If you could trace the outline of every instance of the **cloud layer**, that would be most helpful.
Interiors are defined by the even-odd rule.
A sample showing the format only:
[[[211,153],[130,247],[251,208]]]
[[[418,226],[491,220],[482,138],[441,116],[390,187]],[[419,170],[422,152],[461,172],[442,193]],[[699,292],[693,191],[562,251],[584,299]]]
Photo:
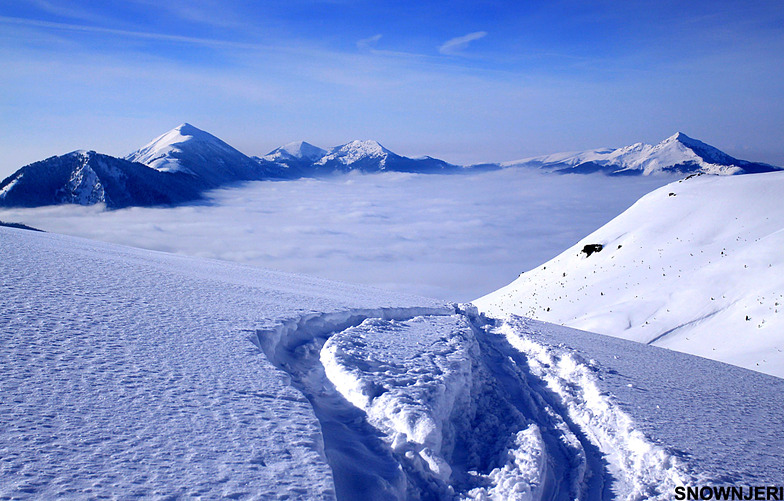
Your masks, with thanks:
[[[545,175],[527,170],[511,169],[480,174],[447,176],[402,174],[348,175],[330,179],[248,183],[244,187],[212,191],[213,204],[164,209],[133,208],[106,213],[95,207],[62,206],[36,209],[0,210],[0,220],[26,223],[40,229],[151,249],[235,261],[247,264],[460,301],[472,300],[511,282],[520,273],[541,264],[620,213],[642,195],[666,182],[665,178],[643,177],[620,178]]]

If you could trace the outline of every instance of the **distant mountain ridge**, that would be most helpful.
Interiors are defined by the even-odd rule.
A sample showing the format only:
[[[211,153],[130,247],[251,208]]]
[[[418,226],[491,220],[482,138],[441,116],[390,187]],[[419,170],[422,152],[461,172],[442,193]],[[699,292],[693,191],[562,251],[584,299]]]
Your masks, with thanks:
[[[610,175],[648,175],[664,173],[672,173],[687,174],[699,172],[707,174],[729,175],[775,171],[781,168],[765,164],[736,159],[712,146],[679,132],[655,145],[639,143],[616,149],[599,149],[534,157],[500,164],[504,167],[533,167],[559,173],[589,173],[600,172]]]
[[[20,169],[0,183],[0,206],[32,207],[61,204],[91,205],[101,203],[110,208],[120,208],[132,206],[173,205],[199,198],[201,189],[193,183],[191,175],[180,173],[166,173],[155,170],[145,165],[94,152],[81,150],[33,163]]]
[[[499,164],[460,166],[430,157],[412,158],[398,155],[372,140],[355,140],[326,150],[303,141],[289,143],[261,157],[249,157],[217,137],[184,122],[123,158],[81,150],[43,160],[23,167],[0,183],[0,206],[31,207],[69,203],[83,205],[104,204],[111,209],[133,206],[175,205],[200,199],[206,190],[246,181],[272,179],[282,180],[324,176],[355,171],[366,173],[399,172],[438,174],[475,172],[514,167],[536,168],[558,173],[601,173],[609,175],[649,175],[663,173],[705,173],[726,175],[773,171],[781,168],[736,159],[707,144],[678,133],[656,145],[640,143],[617,149],[602,149],[537,157]]]

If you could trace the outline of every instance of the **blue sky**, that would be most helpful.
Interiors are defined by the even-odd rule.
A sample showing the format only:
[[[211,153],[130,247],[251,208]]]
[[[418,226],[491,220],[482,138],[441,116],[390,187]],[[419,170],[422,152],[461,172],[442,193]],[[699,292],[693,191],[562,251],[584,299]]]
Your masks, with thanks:
[[[784,165],[784,2],[566,1],[368,1],[340,0],[271,2],[199,0],[101,2],[42,0],[0,3],[0,151],[0,175],[5,176],[26,163],[83,147],[121,156],[186,120],[218,136],[248,154],[263,154],[283,143],[303,139],[325,148],[354,139],[375,139],[396,152],[412,156],[427,154],[455,162],[505,161],[540,154],[661,140],[679,130],[742,158]]]

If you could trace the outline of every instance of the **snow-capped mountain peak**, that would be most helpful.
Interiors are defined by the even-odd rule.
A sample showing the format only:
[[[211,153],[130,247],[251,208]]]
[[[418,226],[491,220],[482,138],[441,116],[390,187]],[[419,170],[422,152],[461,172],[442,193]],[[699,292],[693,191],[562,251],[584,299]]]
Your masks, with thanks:
[[[183,123],[153,140],[149,144],[125,157],[129,161],[142,163],[158,171],[173,173],[186,173],[194,176],[206,187],[216,187],[231,182],[256,179],[263,177],[256,162],[220,139],[187,123]]]
[[[280,147],[272,151],[263,157],[264,160],[274,161],[285,160],[299,160],[316,161],[325,155],[327,151],[304,141],[295,141]]]
[[[325,155],[313,164],[318,167],[340,171],[346,171],[356,169],[364,171],[383,171],[389,169],[390,160],[394,161],[403,158],[384,147],[375,140],[354,140],[333,148]]]
[[[660,143],[662,145],[669,143],[677,143],[690,150],[705,161],[710,163],[723,165],[738,164],[743,162],[731,156],[718,149],[701,141],[692,138],[681,132],[679,132]]]
[[[538,157],[534,157],[502,164],[503,167],[522,166],[536,167],[562,173],[581,173],[602,172],[612,175],[623,175],[636,174],[649,175],[669,172],[684,173],[697,172],[726,175],[744,173],[773,171],[779,169],[769,165],[749,162],[736,159],[712,146],[692,138],[682,132],[678,132],[655,145],[639,142],[621,148],[557,154]]]
[[[214,136],[187,123],[184,123],[158,137],[140,149],[126,156],[126,160],[142,163],[162,172],[185,172],[193,174],[191,170],[184,166],[178,157],[186,149],[214,149],[226,151],[234,150],[230,146]]]
[[[383,158],[390,155],[395,155],[391,151],[386,149],[379,142],[372,140],[353,140],[348,143],[332,148],[318,163],[325,164],[330,161],[338,161],[344,165],[348,166],[365,159],[376,159]]]

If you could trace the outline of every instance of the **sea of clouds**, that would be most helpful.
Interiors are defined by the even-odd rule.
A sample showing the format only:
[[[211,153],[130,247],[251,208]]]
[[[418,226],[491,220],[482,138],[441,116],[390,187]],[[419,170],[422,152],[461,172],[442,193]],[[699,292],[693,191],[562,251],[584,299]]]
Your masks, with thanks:
[[[554,175],[526,169],[508,169],[494,172],[453,175],[429,175],[396,173],[340,175],[332,178],[253,182],[210,192],[208,202],[172,208],[133,208],[106,212],[102,207],[63,206],[0,210],[0,220],[20,222],[49,231],[156,250],[234,261],[256,266],[306,274],[457,301],[470,301],[509,283],[520,274],[552,258],[629,207],[644,194],[677,178],[669,177],[608,177],[601,175]]]

